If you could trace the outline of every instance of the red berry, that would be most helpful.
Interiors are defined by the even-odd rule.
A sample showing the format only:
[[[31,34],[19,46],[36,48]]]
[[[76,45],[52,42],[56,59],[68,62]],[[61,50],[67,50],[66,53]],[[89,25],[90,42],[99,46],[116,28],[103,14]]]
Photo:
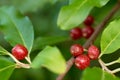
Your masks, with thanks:
[[[27,55],[28,53],[28,49],[27,51],[26,47],[22,46],[24,45],[18,44],[12,48],[12,53],[15,58],[19,60],[23,60]]]
[[[88,56],[83,54],[84,55],[79,55],[79,56],[75,58],[75,63],[76,67],[80,69],[80,70],[84,70],[86,68],[90,65],[90,60]]]
[[[82,54],[84,50],[82,46],[78,44],[75,44],[71,46],[70,50],[71,54],[75,57]]]
[[[90,16],[90,15],[85,19],[84,24],[87,26],[91,26],[93,24],[94,20],[93,16]]]
[[[91,36],[94,31],[94,29],[90,26],[86,26],[88,27],[84,27],[82,30],[82,36],[87,39]]]
[[[73,40],[76,40],[81,38],[82,36],[82,32],[80,28],[78,27],[75,28],[70,31],[70,35]]]
[[[97,59],[98,58],[100,53],[98,48],[96,46],[92,45],[88,48],[88,57],[93,60]]]

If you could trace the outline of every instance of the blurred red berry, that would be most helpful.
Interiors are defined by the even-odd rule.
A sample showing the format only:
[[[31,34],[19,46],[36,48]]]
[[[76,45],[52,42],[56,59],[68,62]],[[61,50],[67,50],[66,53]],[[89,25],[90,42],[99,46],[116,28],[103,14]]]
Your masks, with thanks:
[[[28,51],[25,46],[21,45],[22,44],[17,44],[17,45],[13,47],[12,52],[13,56],[17,59],[19,60],[23,60],[28,54]]]
[[[92,45],[88,48],[88,57],[93,60],[98,59],[100,52],[98,48],[96,46]]]
[[[82,36],[87,39],[91,36],[94,31],[94,27],[93,29],[91,26],[87,26],[83,28],[82,31]]]
[[[82,32],[80,28],[78,27],[74,28],[70,31],[70,36],[73,40],[77,40],[81,38],[82,36]]]
[[[94,20],[93,16],[90,15],[85,19],[84,24],[87,26],[91,26],[93,24]]]
[[[84,49],[83,48],[82,46],[78,44],[75,44],[71,46],[70,50],[71,54],[75,57],[79,55],[83,54]]]
[[[84,55],[79,55],[79,56],[75,58],[75,63],[76,67],[80,69],[80,70],[84,70],[86,68],[90,65],[90,60],[88,56],[83,54]]]

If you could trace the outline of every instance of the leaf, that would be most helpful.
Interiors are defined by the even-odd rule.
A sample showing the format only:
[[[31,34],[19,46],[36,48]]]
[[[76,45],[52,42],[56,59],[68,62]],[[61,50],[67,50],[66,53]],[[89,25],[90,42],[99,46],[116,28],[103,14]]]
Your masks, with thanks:
[[[7,53],[10,53],[1,46],[0,47],[0,54],[5,55],[7,55]]]
[[[118,58],[118,63],[120,63],[120,58]]]
[[[74,0],[76,1],[71,0],[70,3],[70,5],[62,7],[62,9],[60,11],[58,19],[57,24],[61,29],[66,30],[71,29],[77,26],[83,22],[84,20],[88,15],[92,9],[93,7],[98,6],[96,7],[101,7],[105,5],[109,0],[101,0],[103,1],[99,0]]]
[[[60,36],[51,36],[49,37],[38,37],[34,42],[33,50],[38,49],[44,48],[44,47],[48,45],[52,45],[58,43],[68,40],[68,37]]]
[[[25,17],[18,11],[13,7],[9,7],[3,6],[5,7],[1,7],[0,10],[0,22],[1,20],[0,25],[0,31],[3,32],[4,35],[6,40],[13,46],[15,46],[17,44],[22,44],[26,46],[29,52],[30,52],[33,44],[34,35],[33,28],[32,24],[28,18],[29,17]]]
[[[98,7],[100,7],[106,4],[109,0],[93,0],[89,2],[93,4],[94,1],[94,5]],[[71,4],[79,0],[69,0],[69,4]]]
[[[48,46],[46,48],[37,55],[33,61],[31,66],[34,68],[38,68],[43,66],[44,67],[45,67],[53,72],[60,74],[64,72],[66,69],[66,64],[65,60],[58,49],[56,47],[52,47]]]
[[[7,58],[0,57],[0,65],[1,63],[0,68],[0,79],[5,80],[9,80],[9,78],[15,68],[15,64],[6,59]]]
[[[93,15],[95,20],[95,24],[98,24],[103,21],[104,18],[107,14],[108,16],[109,11],[114,7],[117,2],[117,0],[110,0],[104,7],[100,8],[95,7],[94,10],[91,11],[90,15]],[[118,15],[116,14],[112,17],[114,18],[116,15],[118,18]],[[103,13],[105,14],[100,14]],[[103,0],[101,0],[101,1],[102,1]]]
[[[69,0],[69,4],[71,4],[77,0]]]
[[[119,29],[120,19],[118,19],[113,21],[112,21],[103,32],[102,34],[101,41],[101,54],[109,54],[115,51],[120,48],[120,43],[119,45],[120,39],[120,33]]]
[[[15,6],[20,9],[20,11],[24,12],[22,13],[33,12],[41,8],[47,3],[52,3],[53,4],[57,2],[59,0],[35,0],[37,1],[30,0],[26,0],[22,1],[18,0],[12,0],[11,4]]]
[[[120,80],[117,76],[116,78],[115,76],[108,73],[99,68],[95,67],[93,68],[88,68],[83,72],[82,79],[79,80]],[[89,76],[89,77],[88,78],[88,76]]]
[[[90,3],[97,7],[101,7],[105,5],[110,1],[108,0],[94,0],[90,1]],[[94,2],[94,3],[93,4],[93,2]]]

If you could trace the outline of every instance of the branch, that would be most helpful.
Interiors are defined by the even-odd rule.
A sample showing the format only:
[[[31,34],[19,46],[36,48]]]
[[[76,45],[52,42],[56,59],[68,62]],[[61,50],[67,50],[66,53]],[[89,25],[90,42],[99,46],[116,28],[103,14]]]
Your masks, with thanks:
[[[119,10],[120,6],[120,0],[113,8],[110,12],[98,26],[97,26],[95,31],[92,35],[86,42],[83,46],[84,48],[88,48],[89,47],[91,43],[93,43],[96,38],[100,32],[104,29],[104,27],[107,23],[118,10]],[[67,61],[67,67],[66,65],[67,68],[65,72],[65,73],[59,75],[56,80],[63,80],[64,76],[65,76],[72,66],[74,62],[74,58],[73,57],[71,58]]]

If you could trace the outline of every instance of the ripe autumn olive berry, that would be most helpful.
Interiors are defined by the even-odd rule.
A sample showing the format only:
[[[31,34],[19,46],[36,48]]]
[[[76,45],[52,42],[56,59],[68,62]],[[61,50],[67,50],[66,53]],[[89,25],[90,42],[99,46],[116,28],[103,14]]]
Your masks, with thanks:
[[[82,36],[82,32],[80,28],[78,27],[74,28],[70,31],[70,36],[73,40],[77,40],[81,38]]]
[[[90,60],[88,56],[84,54],[80,55],[75,58],[75,66],[81,70],[83,70],[89,66],[90,64]]]
[[[75,44],[71,46],[70,50],[71,54],[75,57],[79,55],[83,54],[84,49],[83,48],[82,46],[78,44]]]
[[[93,24],[94,20],[93,16],[90,15],[85,19],[84,24],[87,26],[91,26]]]
[[[91,26],[87,26],[83,28],[82,31],[82,36],[87,39],[91,36],[94,31],[94,30]]]
[[[23,60],[28,54],[28,51],[26,47],[20,44],[18,44],[12,48],[12,54],[15,58],[19,60]]]
[[[92,45],[88,48],[88,57],[92,60],[98,59],[100,52],[98,48],[96,46]]]

